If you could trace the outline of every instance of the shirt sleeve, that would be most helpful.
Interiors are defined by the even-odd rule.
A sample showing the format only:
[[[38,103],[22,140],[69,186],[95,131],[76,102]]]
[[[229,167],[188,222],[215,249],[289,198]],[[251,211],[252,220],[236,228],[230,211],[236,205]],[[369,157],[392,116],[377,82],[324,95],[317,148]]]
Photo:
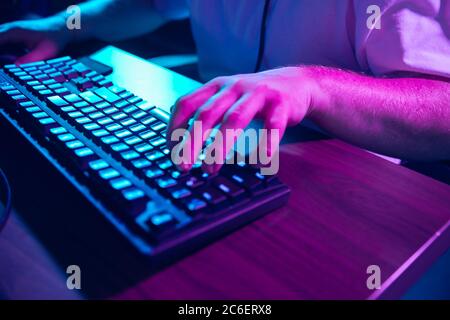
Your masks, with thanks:
[[[166,18],[170,20],[175,20],[187,18],[189,17],[189,0],[151,0],[156,11]]]
[[[366,70],[377,76],[398,73],[416,73],[440,76],[450,78],[450,0],[364,0],[355,2],[355,20],[356,24],[355,37],[355,47],[357,59],[362,69]],[[377,2],[381,12],[380,28],[368,28],[374,24],[367,23],[371,13],[367,13],[368,6]]]

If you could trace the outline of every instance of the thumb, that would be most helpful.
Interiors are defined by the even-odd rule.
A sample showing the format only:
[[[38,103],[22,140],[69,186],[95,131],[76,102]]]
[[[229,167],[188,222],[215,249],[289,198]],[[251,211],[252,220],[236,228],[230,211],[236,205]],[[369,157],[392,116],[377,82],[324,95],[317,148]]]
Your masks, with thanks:
[[[58,52],[59,51],[55,43],[48,41],[43,41],[39,42],[30,52],[18,58],[15,63],[20,64],[32,62],[49,59],[49,58],[53,58]]]

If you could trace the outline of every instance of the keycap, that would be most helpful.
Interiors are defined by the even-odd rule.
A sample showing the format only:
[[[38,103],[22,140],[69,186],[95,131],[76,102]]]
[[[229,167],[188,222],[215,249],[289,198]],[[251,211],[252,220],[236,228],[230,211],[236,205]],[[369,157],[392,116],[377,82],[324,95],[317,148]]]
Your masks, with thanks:
[[[127,179],[123,178],[117,178],[110,181],[110,185],[111,185],[113,189],[118,190],[122,190],[131,186],[132,186],[132,182]]]
[[[122,125],[121,125],[117,123],[113,123],[111,124],[106,126],[105,129],[111,132],[116,131],[123,128]]]
[[[146,178],[153,179],[160,177],[164,175],[164,173],[160,168],[154,167],[152,168],[148,168],[150,169],[145,170],[145,174]]]
[[[141,123],[145,125],[148,125],[158,120],[156,118],[152,116],[149,116],[141,119]]]
[[[97,171],[104,169],[108,167],[109,167],[109,165],[105,160],[101,159],[93,161],[92,160],[89,164],[89,167],[94,170]]]
[[[184,183],[186,186],[192,189],[193,189],[197,188],[201,186],[205,183],[204,180],[201,179],[195,176],[190,176]]]
[[[84,91],[86,92],[80,93],[80,97],[81,97],[88,102],[92,104],[94,104],[102,101],[102,99],[98,96],[93,93],[94,92],[88,91]]]
[[[63,141],[61,142],[66,142],[72,140],[76,139],[75,138],[72,134],[68,133],[64,133],[66,134],[62,134],[58,136],[57,135],[58,140]]]
[[[121,101],[120,101],[116,103],[115,104],[116,107],[120,109],[121,109],[129,105],[131,103],[127,102],[129,101],[123,100]]]
[[[122,158],[125,160],[130,160],[135,159],[139,157],[139,153],[135,152],[137,151],[132,150],[130,151],[126,151],[122,153],[121,154]]]
[[[101,140],[104,144],[108,144],[109,145],[120,141],[117,137],[113,136],[105,136],[107,137],[102,137]]]
[[[73,157],[73,159],[80,167],[84,169],[88,167],[89,162],[98,159],[98,155],[97,157],[91,148],[83,147],[79,149],[75,149],[74,152],[75,157]]]
[[[58,63],[70,61],[72,59],[68,56],[64,56],[64,57],[57,58],[49,60],[47,60],[47,63],[50,64],[56,64]]]
[[[168,126],[164,123],[162,122],[158,122],[156,123],[152,125],[151,124],[151,129],[158,132],[159,131],[160,131],[166,128]]]
[[[107,101],[111,103],[113,103],[121,99],[120,97],[111,91],[104,87],[103,87],[94,91],[97,95],[101,97]]]
[[[148,167],[150,167],[152,163],[149,160],[145,159],[139,159],[132,161],[132,165],[137,169],[142,169]]]
[[[226,176],[232,181],[237,184],[252,192],[255,192],[263,189],[264,185],[264,179],[260,179],[255,176],[254,169],[247,166],[243,167],[226,165],[222,167],[221,173]]]
[[[155,150],[154,150],[145,154],[145,155],[149,161],[155,161],[160,159],[164,157],[164,154],[162,152]]]
[[[146,140],[156,136],[156,133],[150,130],[144,132],[142,132],[138,135],[143,139]]]
[[[130,103],[135,104],[139,102],[143,101],[143,99],[137,96],[134,96],[129,99],[128,100]]]
[[[215,188],[211,187],[203,187],[196,190],[196,193],[200,195],[204,200],[213,205],[218,205],[222,203],[226,200],[226,196],[220,191]]]
[[[110,86],[112,87],[108,88],[110,91],[116,94],[119,94],[126,91],[124,88],[117,86]]]
[[[141,153],[144,153],[149,151],[153,149],[153,146],[149,145],[151,144],[144,143],[142,144],[140,144],[135,146],[135,150]]]
[[[66,143],[67,148],[72,149],[77,149],[85,146],[81,141],[77,140],[72,140],[74,141],[70,141]]]
[[[45,64],[45,62],[43,61],[36,61],[38,62],[33,62],[22,64],[21,63],[20,67],[24,68],[28,67],[37,66]]]
[[[157,184],[160,188],[165,189],[175,186],[177,184],[176,180],[170,177],[161,177],[163,178],[158,178],[156,181]]]
[[[83,76],[91,72],[91,69],[90,69],[83,64],[84,63],[79,62],[73,65],[72,66],[73,69]]]
[[[64,97],[64,100],[68,101],[72,103],[75,103],[83,100],[76,94],[72,93],[73,94],[69,94]]]
[[[122,109],[123,111],[124,112],[129,114],[134,112],[139,109],[136,106],[132,105],[130,106],[128,106]]]
[[[130,148],[129,146],[123,143],[116,143],[118,144],[111,145],[112,150],[117,152],[121,152]]]
[[[182,201],[182,203],[185,208],[191,215],[195,215],[201,213],[203,208],[204,210],[207,206],[207,203],[204,201],[200,199],[193,197],[189,198],[185,199],[187,200]]]
[[[153,232],[157,233],[161,233],[170,229],[176,225],[177,221],[173,215],[165,211],[151,216],[146,222],[147,227]]]
[[[65,81],[66,80],[63,73],[61,72],[57,72],[49,74],[49,77],[55,80],[55,81],[60,83]]]
[[[155,109],[150,110],[150,113],[154,116],[158,118],[164,122],[168,123],[170,119],[170,114],[158,108],[153,108]]]
[[[135,187],[131,187],[121,191],[121,198],[119,201],[119,205],[125,208],[128,214],[131,214],[132,217],[142,212],[146,207],[150,198],[142,190]]]
[[[44,90],[42,90],[38,91],[38,95],[45,97],[49,96],[53,94],[53,91],[46,89]]]
[[[169,159],[168,159],[158,162],[158,166],[163,170],[166,170],[173,167],[173,164],[171,160]]]
[[[112,114],[111,117],[115,120],[119,120],[123,119],[127,117],[127,114],[122,112],[117,112],[119,113]]]
[[[57,107],[60,107],[68,105],[68,102],[64,100],[64,99],[59,96],[50,96],[46,98],[51,104]]]
[[[124,130],[116,131],[115,134],[118,138],[124,138],[132,135],[133,134],[129,131],[125,129]]]
[[[132,132],[138,132],[144,130],[146,127],[142,124],[136,124],[138,125],[134,125],[129,128]]]
[[[149,143],[155,147],[163,145],[165,145],[166,141],[164,138],[159,137],[149,140]]]
[[[168,192],[171,197],[178,200],[178,199],[182,199],[187,197],[191,195],[192,194],[190,190],[186,188],[180,187],[182,188],[178,187],[177,188],[169,189]]]
[[[235,198],[243,194],[244,193],[244,189],[238,186],[224,177],[220,176],[219,176],[215,178],[214,178],[212,182],[217,188],[227,195],[231,197]]]
[[[120,175],[120,173],[116,170],[112,168],[107,168],[109,169],[106,169],[99,171],[99,175],[102,179],[107,180],[108,180],[119,177]]]
[[[124,142],[129,145],[134,145],[139,143],[142,142],[142,139],[138,138],[140,137],[133,136],[129,138],[126,138],[124,141]]]

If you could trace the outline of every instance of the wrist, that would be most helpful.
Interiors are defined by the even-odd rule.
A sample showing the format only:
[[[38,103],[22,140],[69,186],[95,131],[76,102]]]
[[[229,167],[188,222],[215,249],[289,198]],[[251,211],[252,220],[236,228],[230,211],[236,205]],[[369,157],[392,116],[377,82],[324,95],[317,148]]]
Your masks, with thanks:
[[[330,69],[326,67],[320,66],[304,66],[300,67],[304,76],[307,80],[308,86],[308,90],[310,94],[310,104],[307,113],[305,117],[313,121],[321,118],[327,111],[332,104],[332,98],[330,92],[328,83],[333,78],[330,75]]]

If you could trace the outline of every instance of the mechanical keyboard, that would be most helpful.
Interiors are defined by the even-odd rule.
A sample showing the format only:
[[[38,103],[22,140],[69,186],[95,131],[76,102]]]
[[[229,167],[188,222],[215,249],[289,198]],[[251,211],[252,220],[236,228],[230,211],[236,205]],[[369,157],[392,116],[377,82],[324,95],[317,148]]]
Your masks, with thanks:
[[[166,130],[169,114],[125,89],[114,85],[103,75],[91,69],[81,62],[68,57],[19,65],[7,65],[0,69],[0,113],[24,135],[89,201],[102,214],[142,253],[156,259],[165,255],[177,255],[187,248],[197,248],[212,241],[215,237],[223,235],[283,205],[288,200],[289,188],[273,176],[262,176],[257,168],[242,163],[224,166],[218,174],[210,175],[202,171],[198,164],[188,173],[177,170],[170,159],[170,152],[166,145]]]

